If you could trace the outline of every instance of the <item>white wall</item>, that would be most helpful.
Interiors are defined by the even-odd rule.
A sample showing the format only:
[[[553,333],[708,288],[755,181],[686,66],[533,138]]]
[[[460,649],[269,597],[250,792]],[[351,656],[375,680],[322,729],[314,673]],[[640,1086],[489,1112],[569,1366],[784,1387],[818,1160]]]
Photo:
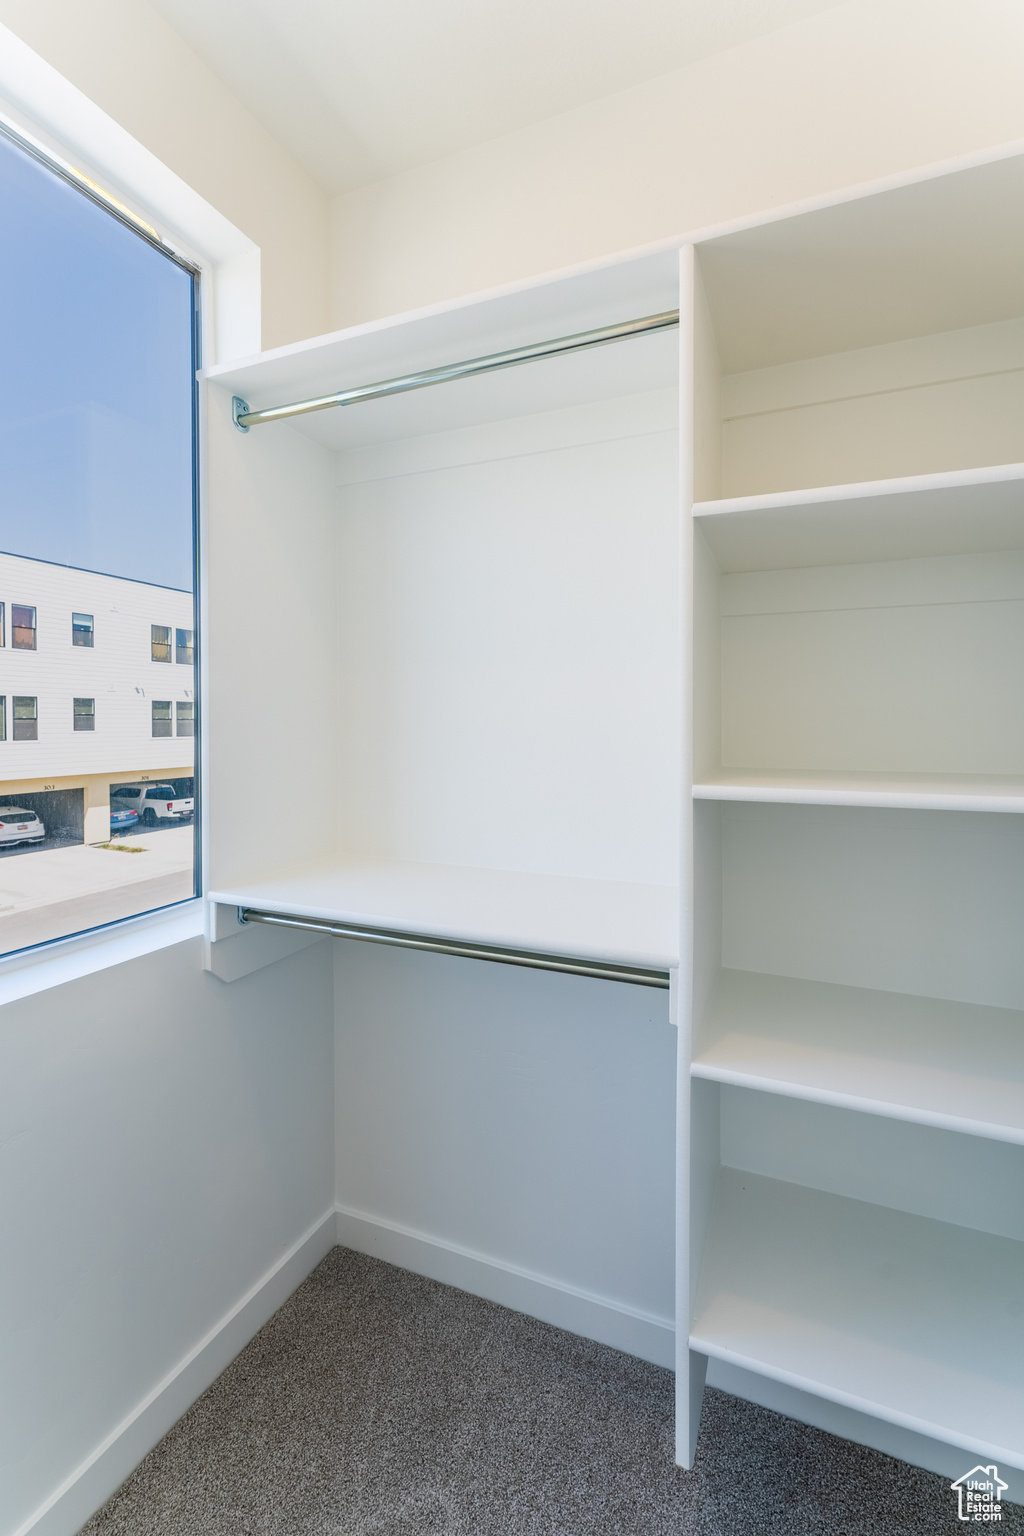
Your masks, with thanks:
[[[672,1362],[674,1285],[674,1088],[676,1031],[668,1022],[668,992],[341,941],[336,944],[337,1190],[342,1241],[668,1365]]]
[[[263,347],[270,348],[323,332],[327,326],[327,199],[308,173],[296,163],[145,0],[92,0],[86,7],[73,0],[0,0],[1,21],[261,247]]]
[[[331,325],[339,326],[515,280],[1024,137],[1024,9],[1013,0],[853,0],[694,65],[458,154],[332,200]]]
[[[330,950],[324,943],[228,986],[203,972],[199,938],[5,1006],[0,1012],[0,1202],[3,1213],[3,1261],[0,1265],[0,1384],[0,1531],[15,1532],[191,1352],[237,1303],[333,1206],[332,1028]],[[82,1480],[39,1531],[74,1531],[245,1340],[207,1349],[182,1393],[169,1392],[124,1444]]]

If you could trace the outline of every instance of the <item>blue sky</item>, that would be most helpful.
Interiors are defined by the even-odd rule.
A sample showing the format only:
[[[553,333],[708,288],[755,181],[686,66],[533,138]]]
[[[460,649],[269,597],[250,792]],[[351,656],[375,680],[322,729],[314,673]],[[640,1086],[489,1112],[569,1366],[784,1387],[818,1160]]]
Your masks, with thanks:
[[[188,590],[192,588],[191,276],[81,193],[0,134],[0,550]]]

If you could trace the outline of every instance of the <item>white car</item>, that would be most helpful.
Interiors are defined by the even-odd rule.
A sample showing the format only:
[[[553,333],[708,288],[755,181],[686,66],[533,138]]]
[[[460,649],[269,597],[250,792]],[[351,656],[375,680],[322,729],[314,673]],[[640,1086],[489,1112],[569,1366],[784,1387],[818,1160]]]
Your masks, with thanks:
[[[35,812],[18,806],[0,806],[0,847],[20,843],[42,841],[46,836],[44,824]]]
[[[191,820],[194,810],[194,798],[178,797],[172,784],[166,783],[118,786],[111,794],[111,810],[133,810],[137,813],[140,824],[152,827],[159,821],[181,822]]]

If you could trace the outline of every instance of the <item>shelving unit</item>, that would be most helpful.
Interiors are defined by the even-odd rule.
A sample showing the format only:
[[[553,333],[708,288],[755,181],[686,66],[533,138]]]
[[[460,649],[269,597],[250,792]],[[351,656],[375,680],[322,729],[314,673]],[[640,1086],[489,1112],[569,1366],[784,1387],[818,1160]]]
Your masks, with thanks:
[[[690,1339],[680,1355],[680,1416],[693,1432],[705,1360],[718,1360],[805,1393],[855,1410],[1013,1468],[1024,1469],[1024,1222],[1024,982],[1018,924],[1024,917],[1024,699],[1018,683],[1024,640],[1024,271],[1023,162],[1007,159],[699,242],[694,253],[692,481],[693,899],[690,1062],[680,1073],[680,1112],[691,1126],[680,1254]],[[996,1330],[998,1349],[977,1350],[977,1337]]]
[[[677,1459],[692,1465],[708,1358],[799,1389],[807,1418],[826,1400],[1024,1470],[1021,1309],[1024,1260],[1024,691],[1024,159],[1011,157],[534,284],[317,339],[206,375],[209,893],[217,905],[680,974]],[[679,307],[681,329],[238,433],[230,400],[266,408]]]

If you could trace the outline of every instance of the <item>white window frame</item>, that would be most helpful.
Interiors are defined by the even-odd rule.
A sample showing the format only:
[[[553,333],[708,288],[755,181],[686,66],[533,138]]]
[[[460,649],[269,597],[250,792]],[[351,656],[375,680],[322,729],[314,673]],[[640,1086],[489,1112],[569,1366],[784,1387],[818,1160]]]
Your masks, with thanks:
[[[0,26],[0,121],[64,168],[90,179],[158,233],[162,241],[199,270],[201,340],[203,365],[260,352],[260,248],[4,25]],[[0,959],[0,1005],[204,934],[205,901],[202,896],[159,911],[124,919],[93,932],[62,939]],[[205,528],[199,527],[200,629],[205,630]],[[208,831],[203,810],[200,834],[203,871],[207,868]],[[200,730],[200,773],[205,774],[206,729]],[[207,698],[205,663],[200,657],[201,699]]]

